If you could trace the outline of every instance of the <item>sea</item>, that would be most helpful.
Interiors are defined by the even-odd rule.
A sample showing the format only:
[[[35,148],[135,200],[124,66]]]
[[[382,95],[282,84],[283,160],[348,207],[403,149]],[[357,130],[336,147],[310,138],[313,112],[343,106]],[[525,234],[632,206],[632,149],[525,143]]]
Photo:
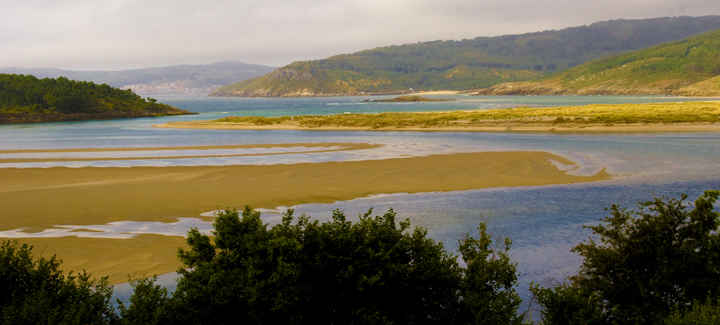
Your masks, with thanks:
[[[527,287],[532,281],[548,287],[578,273],[583,259],[570,251],[573,247],[594,237],[588,226],[599,224],[610,213],[605,209],[615,204],[635,210],[636,204],[659,197],[679,198],[683,193],[688,195],[688,206],[707,189],[720,189],[720,133],[607,133],[601,134],[565,133],[359,131],[251,130],[193,130],[153,128],[152,125],[175,121],[205,120],[231,116],[321,115],[351,113],[446,111],[522,107],[545,107],[595,104],[674,102],[709,99],[662,96],[492,96],[430,95],[426,97],[457,99],[451,102],[388,103],[363,102],[367,99],[386,99],[394,96],[303,98],[218,98],[193,95],[157,96],[158,101],[200,114],[184,116],[12,125],[0,125],[0,150],[33,149],[160,147],[248,144],[311,143],[384,143],[382,148],[351,151],[323,152],[300,152],[278,155],[201,158],[173,158],[177,153],[170,149],[158,154],[158,159],[12,163],[0,163],[0,168],[19,168],[65,166],[72,167],[270,164],[377,159],[477,151],[548,151],[578,162],[580,168],[568,172],[587,176],[604,169],[614,176],[611,180],[590,183],[544,186],[495,188],[464,191],[409,194],[392,193],[327,204],[307,204],[291,207],[276,207],[279,212],[292,207],[297,215],[305,214],[320,220],[329,220],[333,210],[340,209],[353,221],[372,208],[374,214],[381,214],[392,208],[400,219],[410,219],[412,225],[427,228],[429,236],[443,243],[448,250],[455,253],[460,238],[466,234],[476,235],[479,222],[486,222],[497,239],[509,237],[513,243],[509,252],[519,274],[518,291],[526,302],[531,298]],[[211,224],[198,219],[193,221],[185,220],[166,235],[182,236],[190,225],[209,231]],[[173,290],[177,273],[159,275],[159,283]],[[115,285],[115,296],[126,301],[131,289],[128,284]],[[267,209],[262,216],[271,226],[279,221],[279,214]],[[43,153],[48,158],[68,157],[66,153]],[[244,206],[239,199],[226,206]],[[19,157],[4,152],[0,158]],[[131,231],[124,228],[114,232]]]

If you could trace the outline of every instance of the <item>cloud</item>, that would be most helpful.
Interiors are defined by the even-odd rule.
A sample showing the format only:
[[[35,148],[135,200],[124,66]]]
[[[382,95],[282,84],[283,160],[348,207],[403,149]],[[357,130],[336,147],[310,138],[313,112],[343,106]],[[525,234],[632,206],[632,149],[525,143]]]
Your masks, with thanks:
[[[336,54],[353,52],[374,47],[443,39],[458,39],[519,33],[589,24],[596,21],[623,18],[628,19],[683,15],[703,15],[720,13],[716,0],[612,0],[600,2],[569,0],[544,1],[518,0],[414,0],[248,0],[240,1],[218,0],[200,1],[178,0],[143,1],[69,0],[60,1],[40,0],[5,0],[0,18],[0,66],[51,67],[82,69],[120,69],[179,64],[209,63],[224,60],[234,60],[279,66],[293,61],[324,58]]]

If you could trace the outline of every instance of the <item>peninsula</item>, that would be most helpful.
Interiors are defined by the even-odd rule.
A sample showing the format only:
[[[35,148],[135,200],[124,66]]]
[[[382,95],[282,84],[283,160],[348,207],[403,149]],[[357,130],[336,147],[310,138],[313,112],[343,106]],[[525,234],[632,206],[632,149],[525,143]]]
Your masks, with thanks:
[[[129,90],[123,90],[111,87],[105,84],[98,85],[92,82],[73,81],[64,77],[39,79],[30,75],[0,74],[0,124],[90,120],[103,119],[195,114],[168,105],[162,104],[151,98],[144,99]]]

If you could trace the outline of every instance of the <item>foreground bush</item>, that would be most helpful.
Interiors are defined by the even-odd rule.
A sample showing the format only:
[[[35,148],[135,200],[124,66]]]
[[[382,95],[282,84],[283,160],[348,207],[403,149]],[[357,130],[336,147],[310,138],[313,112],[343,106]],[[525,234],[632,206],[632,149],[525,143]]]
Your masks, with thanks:
[[[629,211],[614,204],[609,210],[612,215],[604,219],[604,224],[589,227],[600,238],[600,244],[592,239],[572,249],[585,259],[579,275],[570,278],[569,282],[554,289],[541,288],[537,285],[531,288],[543,308],[543,324],[660,324],[673,311],[677,325],[681,317],[690,307],[715,296],[720,288],[720,236],[717,231],[720,224],[720,213],[713,211],[713,206],[720,195],[718,190],[706,192],[695,201],[693,210],[687,211],[682,201],[688,197],[684,194],[680,200],[663,198],[638,204],[639,211]],[[693,312],[708,316],[713,306]]]
[[[94,282],[87,273],[64,276],[62,271],[58,270],[60,263],[54,256],[49,259],[41,258],[34,260],[29,245],[20,245],[15,241],[4,241],[0,249],[0,324],[110,324],[116,320],[117,316],[111,302],[112,289],[105,278]]]
[[[720,325],[720,300],[716,299],[708,299],[708,301],[702,303],[694,302],[691,308],[683,313],[678,307],[666,320],[665,325]]]
[[[180,250],[179,255],[186,268],[179,270],[182,276],[165,315],[171,323],[214,324],[236,323],[269,324],[519,324],[523,315],[516,312],[521,301],[513,288],[517,283],[515,267],[506,254],[511,244],[508,239],[498,250],[491,247],[492,241],[483,224],[479,228],[479,239],[466,236],[461,241],[459,250],[466,264],[461,267],[456,257],[445,250],[443,244],[427,238],[427,231],[418,227],[411,231],[409,220],[397,224],[392,210],[382,216],[371,217],[369,211],[356,223],[349,222],[340,211],[334,211],[332,222],[320,223],[302,215],[294,225],[291,210],[285,215],[282,223],[269,229],[260,221],[260,213],[246,208],[239,219],[239,212],[226,210],[220,214],[214,224],[214,240],[193,228],[187,236],[190,251]]]

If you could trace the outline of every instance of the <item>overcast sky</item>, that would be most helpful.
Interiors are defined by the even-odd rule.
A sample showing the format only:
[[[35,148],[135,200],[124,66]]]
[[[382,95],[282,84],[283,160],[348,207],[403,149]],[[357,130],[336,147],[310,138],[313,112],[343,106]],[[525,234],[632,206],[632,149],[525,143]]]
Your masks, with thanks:
[[[238,60],[250,63],[281,66],[294,61],[315,59],[382,46],[437,40],[460,39],[521,33],[583,25],[610,19],[635,19],[683,15],[696,16],[720,14],[720,1],[714,0],[473,0],[155,0],[0,0],[0,67],[52,67],[76,70],[113,70],[182,64],[204,64],[227,60]]]

